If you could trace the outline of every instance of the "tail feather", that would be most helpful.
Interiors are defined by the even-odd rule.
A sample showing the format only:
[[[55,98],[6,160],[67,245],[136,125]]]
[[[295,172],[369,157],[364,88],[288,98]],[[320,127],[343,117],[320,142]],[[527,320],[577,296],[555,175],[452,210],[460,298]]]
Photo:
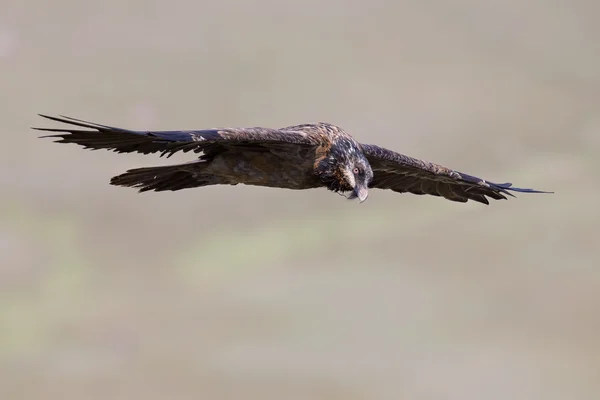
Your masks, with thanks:
[[[122,174],[112,178],[110,182],[113,185],[127,187],[138,188],[139,192],[154,191],[174,191],[191,188],[216,184],[220,183],[217,177],[202,174],[203,165],[206,162],[194,162],[193,167],[189,164],[139,168],[129,170]]]

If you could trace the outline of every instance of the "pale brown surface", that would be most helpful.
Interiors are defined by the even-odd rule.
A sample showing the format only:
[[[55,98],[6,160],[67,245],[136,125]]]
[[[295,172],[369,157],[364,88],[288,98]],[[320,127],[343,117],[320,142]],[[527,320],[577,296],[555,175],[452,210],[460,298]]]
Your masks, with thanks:
[[[147,3],[59,1],[53,2],[7,0],[0,14],[0,85],[2,96],[2,143],[0,157],[0,399],[513,399],[594,399],[600,391],[600,259],[599,255],[600,111],[600,8],[597,1],[330,1],[326,2],[250,1]],[[139,195],[133,190],[108,186],[109,178],[129,168],[168,162],[149,156],[93,152],[36,138],[37,112],[67,115],[130,128],[182,129],[221,126],[282,126],[319,120],[338,124],[357,138],[498,182],[555,191],[556,195],[526,195],[486,206],[375,190],[361,206],[323,190],[301,192],[236,186]]]

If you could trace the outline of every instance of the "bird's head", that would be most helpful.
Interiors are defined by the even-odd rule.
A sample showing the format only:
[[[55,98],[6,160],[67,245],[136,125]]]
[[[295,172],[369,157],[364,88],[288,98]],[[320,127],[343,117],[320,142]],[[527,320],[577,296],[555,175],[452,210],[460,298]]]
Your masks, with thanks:
[[[373,177],[373,172],[366,158],[361,153],[361,157],[351,161],[344,166],[343,171],[345,180],[352,189],[348,199],[354,199],[358,198],[361,203],[367,200],[369,185]]]
[[[340,193],[349,192],[348,199],[354,199],[358,198],[361,203],[367,199],[369,185],[373,178],[373,173],[370,164],[356,143],[343,139],[335,142],[317,165],[317,173],[329,190]]]

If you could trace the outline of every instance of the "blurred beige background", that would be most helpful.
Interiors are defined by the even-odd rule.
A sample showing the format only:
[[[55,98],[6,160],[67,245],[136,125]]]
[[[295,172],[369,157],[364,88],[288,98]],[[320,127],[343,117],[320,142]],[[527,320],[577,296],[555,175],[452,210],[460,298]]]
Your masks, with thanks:
[[[0,399],[38,399],[593,399],[600,395],[600,221],[598,207],[600,176],[600,7],[598,1],[416,1],[269,1],[91,2],[3,0],[0,15],[0,78],[2,114],[0,173]],[[361,206],[322,190],[300,192],[237,186],[138,195],[135,190],[109,186],[109,178],[129,168],[188,160],[190,154],[163,160],[153,156],[93,152],[40,139],[30,126],[50,125],[36,116],[38,112],[71,116],[136,129],[187,129],[226,126],[282,126],[322,120],[340,125],[362,142],[375,143],[494,181],[556,191],[556,195],[526,195],[489,205],[452,203],[436,198],[377,191]]]

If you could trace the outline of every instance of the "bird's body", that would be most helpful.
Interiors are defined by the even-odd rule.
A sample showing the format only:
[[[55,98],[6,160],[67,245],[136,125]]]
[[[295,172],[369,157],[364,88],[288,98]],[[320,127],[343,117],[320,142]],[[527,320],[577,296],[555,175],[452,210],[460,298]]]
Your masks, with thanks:
[[[90,149],[105,149],[121,152],[158,153],[169,156],[178,151],[203,153],[198,159],[184,164],[133,169],[111,179],[112,185],[134,187],[142,191],[166,191],[221,184],[232,185],[241,184],[302,190],[323,187],[335,192],[344,193],[349,192],[349,198],[358,198],[362,203],[367,197],[369,188],[390,189],[394,191],[440,196],[453,201],[465,202],[471,199],[489,205],[486,196],[495,199],[505,199],[504,193],[513,196],[509,191],[543,193],[535,190],[514,188],[509,184],[496,184],[432,163],[416,159],[373,145],[361,144],[339,127],[327,123],[305,124],[276,129],[258,127],[252,128],[230,128],[182,131],[135,131],[97,124],[66,117],[42,117],[87,129],[69,128],[34,128],[59,133],[48,136],[58,138],[61,143],[75,143]]]

